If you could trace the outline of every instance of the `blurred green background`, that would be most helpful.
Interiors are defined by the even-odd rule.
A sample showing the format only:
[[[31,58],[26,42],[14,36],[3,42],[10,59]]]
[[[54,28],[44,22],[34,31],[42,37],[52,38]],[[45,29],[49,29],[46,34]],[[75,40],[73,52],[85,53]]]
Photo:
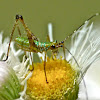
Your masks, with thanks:
[[[48,26],[47,28],[48,23],[52,23],[53,25],[53,38],[59,41],[64,40],[64,39],[67,35],[71,33],[78,27],[86,20],[95,13],[100,12],[100,0],[7,0],[0,0],[0,31],[4,31],[4,37],[8,36],[9,37],[12,30],[13,25],[15,21],[15,15],[18,14],[22,14],[26,23],[30,29],[41,41],[45,41],[46,39],[47,34],[48,30]],[[90,71],[89,74],[93,73],[92,74],[91,76],[96,76],[91,78],[98,83],[100,88],[100,79],[97,74],[97,70],[98,71],[100,71],[99,69],[96,69],[96,71],[94,71],[94,67],[92,67],[93,69],[91,70],[95,72],[94,73]],[[14,38],[16,36],[18,36],[18,32],[15,32]],[[93,90],[95,94],[97,92]],[[98,65],[100,66],[100,61]],[[20,31],[23,33],[23,30]],[[93,87],[95,87],[94,85]],[[21,28],[22,30],[22,27]]]
[[[15,16],[16,14],[20,14],[23,15],[25,21],[28,26],[33,33],[41,40],[45,40],[47,32],[48,32],[47,28],[47,24],[51,22],[53,25],[53,33],[54,39],[56,39],[59,41],[63,40],[67,35],[71,33],[80,25],[87,19],[94,14],[98,12],[100,12],[100,0],[7,0],[0,0],[0,31],[4,30],[4,36],[10,36],[11,31],[15,20]],[[18,34],[19,33],[16,33],[16,37]],[[23,31],[22,32],[23,34]]]

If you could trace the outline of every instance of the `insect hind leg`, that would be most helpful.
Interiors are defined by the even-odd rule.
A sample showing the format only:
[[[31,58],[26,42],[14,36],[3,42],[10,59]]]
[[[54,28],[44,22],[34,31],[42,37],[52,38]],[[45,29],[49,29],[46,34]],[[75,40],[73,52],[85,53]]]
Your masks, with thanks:
[[[16,15],[16,20],[19,20],[20,21],[25,29],[25,30],[27,32],[27,35],[29,39],[29,42],[31,42],[31,41],[34,42],[33,40],[37,40],[38,41],[37,37],[32,33],[25,23],[22,15]],[[31,40],[30,40],[31,39]],[[33,40],[32,39],[33,39]]]
[[[16,20],[11,33],[10,38],[9,44],[8,47],[6,59],[2,61],[6,61],[8,58],[9,54],[10,46],[14,32],[17,24],[17,20]]]
[[[7,52],[6,58],[3,60],[1,61],[6,61],[8,59],[10,47],[13,36],[16,26],[17,26],[17,28],[20,36],[21,34],[17,21],[18,23],[18,16],[16,16],[16,20],[13,27],[10,37],[10,39]]]

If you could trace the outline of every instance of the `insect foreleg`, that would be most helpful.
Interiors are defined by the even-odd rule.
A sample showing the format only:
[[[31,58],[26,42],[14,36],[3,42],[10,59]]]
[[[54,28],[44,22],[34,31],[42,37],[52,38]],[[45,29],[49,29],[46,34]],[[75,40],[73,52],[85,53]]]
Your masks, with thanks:
[[[59,54],[58,49],[54,49],[53,51],[52,49],[52,58],[54,61],[54,58],[57,58],[58,52]]]

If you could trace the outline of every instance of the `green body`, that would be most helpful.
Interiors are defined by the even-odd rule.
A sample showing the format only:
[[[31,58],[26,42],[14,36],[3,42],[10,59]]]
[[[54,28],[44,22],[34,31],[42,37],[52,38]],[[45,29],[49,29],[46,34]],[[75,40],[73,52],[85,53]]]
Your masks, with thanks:
[[[54,42],[42,42],[34,40],[33,46],[30,45],[28,38],[19,37],[18,36],[15,40],[16,43],[19,48],[25,51],[33,52],[37,53],[38,52],[42,53],[44,51],[51,50],[55,49],[51,47],[54,45],[57,45],[56,41]]]

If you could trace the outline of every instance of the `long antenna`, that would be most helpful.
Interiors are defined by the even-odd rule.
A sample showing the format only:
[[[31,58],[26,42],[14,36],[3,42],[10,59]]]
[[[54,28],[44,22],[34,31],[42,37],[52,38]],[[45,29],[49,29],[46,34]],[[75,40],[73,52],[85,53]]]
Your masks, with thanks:
[[[100,15],[100,13],[97,13],[93,15],[89,18],[82,24],[72,33],[66,37],[64,41],[65,41],[71,36],[79,29],[88,21],[93,18],[99,15]]]
[[[83,78],[83,83],[85,88],[86,98],[86,100],[88,100],[88,95],[86,86],[84,78],[81,70],[80,71],[82,80]],[[78,67],[80,68],[80,67],[76,59],[73,55],[68,49],[69,48],[64,47],[72,56]]]
[[[99,15],[100,15],[100,13],[97,13],[93,15],[89,18],[82,24],[77,28],[74,32],[67,36],[63,42],[65,41],[70,37],[78,30],[86,23],[91,19]],[[88,100],[88,95],[86,86],[84,78],[81,70],[80,69],[81,76],[83,80],[83,84],[84,84],[86,96],[86,100]],[[78,67],[80,68],[78,63],[76,59],[68,49],[69,48],[64,47],[72,56]]]

